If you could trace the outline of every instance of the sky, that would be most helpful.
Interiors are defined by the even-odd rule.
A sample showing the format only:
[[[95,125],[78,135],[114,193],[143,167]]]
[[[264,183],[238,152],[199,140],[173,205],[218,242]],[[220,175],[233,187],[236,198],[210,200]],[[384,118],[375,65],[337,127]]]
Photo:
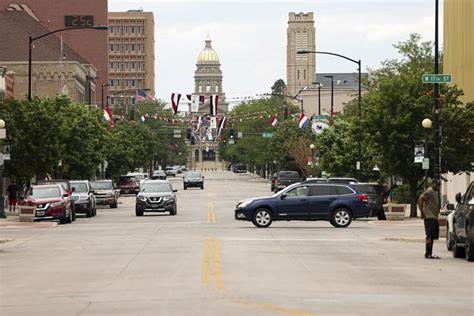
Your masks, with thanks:
[[[204,0],[193,1],[187,0],[164,1],[158,0],[109,0],[109,11],[125,11],[131,9],[140,9],[153,12],[155,20],[155,86],[157,98],[168,100],[172,92],[185,93],[192,93],[194,88],[194,74],[197,56],[204,46],[205,35],[210,34],[213,47],[219,56],[224,77],[223,88],[227,98],[252,96],[256,94],[269,92],[273,82],[280,78],[286,80],[286,32],[289,12],[314,12],[316,33],[316,50],[340,53],[355,59],[362,59],[363,71],[379,67],[382,61],[399,57],[392,45],[408,38],[410,33],[420,33],[424,40],[434,40],[434,0],[314,0],[310,1],[222,0],[218,1]],[[316,58],[316,72],[356,72],[355,65],[335,57],[319,55]],[[440,24],[440,38],[442,41],[442,25]],[[440,6],[440,18],[442,15],[442,6]]]

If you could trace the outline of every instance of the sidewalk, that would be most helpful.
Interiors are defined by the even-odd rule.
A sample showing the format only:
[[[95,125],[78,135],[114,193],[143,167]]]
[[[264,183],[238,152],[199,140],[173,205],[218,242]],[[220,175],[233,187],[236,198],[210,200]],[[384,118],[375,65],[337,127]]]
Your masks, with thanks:
[[[0,229],[6,229],[27,228],[48,228],[57,226],[58,224],[59,223],[51,221],[35,222],[20,222],[19,220],[19,216],[13,215],[7,215],[7,219],[0,219]]]

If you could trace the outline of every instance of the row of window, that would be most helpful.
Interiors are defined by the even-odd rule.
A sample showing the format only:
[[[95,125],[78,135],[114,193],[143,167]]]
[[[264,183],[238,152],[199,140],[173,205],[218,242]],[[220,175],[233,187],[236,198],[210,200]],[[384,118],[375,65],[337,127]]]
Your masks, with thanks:
[[[145,64],[142,62],[110,62],[109,65],[109,69],[112,70],[144,70],[145,68]]]
[[[135,105],[136,102],[135,97],[110,97],[109,100],[109,104],[112,105],[121,105],[128,104]]]
[[[110,87],[122,87],[120,88],[127,87],[142,87],[143,85],[143,80],[141,79],[110,79],[109,82]]]
[[[301,74],[302,74],[302,79],[305,80],[306,80],[306,69],[303,69],[303,70],[301,73],[300,69],[297,69],[297,75],[296,73],[297,79],[298,80],[300,80]]]
[[[320,196],[343,195],[348,194],[354,194],[354,191],[349,188],[345,186],[341,186],[319,185],[314,185],[312,186],[300,186],[293,189],[287,192],[287,197],[297,197]]]
[[[109,28],[109,32],[112,34],[120,35],[129,34],[143,34],[144,32],[144,28],[141,26],[110,26]]]
[[[109,51],[112,52],[144,52],[144,45],[142,44],[109,44]]]

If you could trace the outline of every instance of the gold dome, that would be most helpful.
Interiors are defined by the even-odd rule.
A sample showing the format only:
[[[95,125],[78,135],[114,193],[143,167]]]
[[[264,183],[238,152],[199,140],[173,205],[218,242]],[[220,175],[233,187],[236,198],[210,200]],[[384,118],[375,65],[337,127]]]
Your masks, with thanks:
[[[211,39],[208,37],[205,42],[206,43],[205,47],[200,53],[198,56],[197,61],[198,64],[205,63],[219,63],[219,58],[215,50],[212,48],[211,43]]]

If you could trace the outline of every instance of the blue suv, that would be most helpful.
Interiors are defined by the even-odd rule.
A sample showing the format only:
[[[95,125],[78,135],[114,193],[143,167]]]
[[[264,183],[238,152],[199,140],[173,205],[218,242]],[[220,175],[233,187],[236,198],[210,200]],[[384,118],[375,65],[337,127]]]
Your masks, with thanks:
[[[324,220],[329,221],[334,227],[348,227],[355,218],[369,217],[369,208],[367,195],[359,191],[355,185],[347,184],[308,182],[301,182],[292,185],[269,197],[251,199],[240,201],[237,205],[235,212],[235,219],[239,220],[252,221],[254,225],[260,228],[269,227],[273,221],[284,220],[303,220],[307,221],[320,220]]]

